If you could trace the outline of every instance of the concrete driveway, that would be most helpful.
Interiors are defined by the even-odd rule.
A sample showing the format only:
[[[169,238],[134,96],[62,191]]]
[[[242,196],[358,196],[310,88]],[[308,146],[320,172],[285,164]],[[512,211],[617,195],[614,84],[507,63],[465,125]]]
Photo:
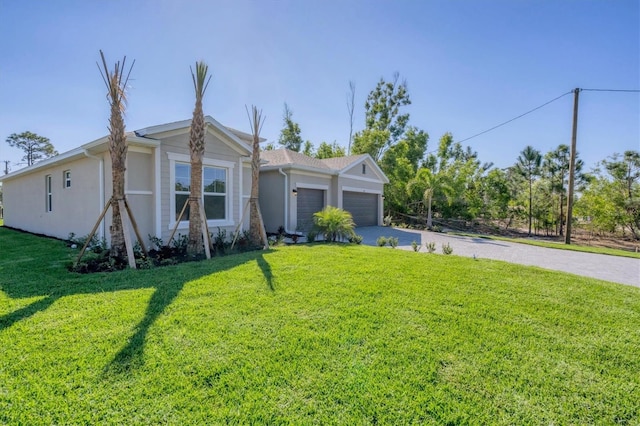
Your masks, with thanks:
[[[436,245],[436,253],[442,254],[442,244],[449,243],[453,249],[453,254],[461,256],[500,260],[520,264],[567,272],[583,276],[640,287],[640,259],[554,249],[489,239],[467,237],[424,231],[385,227],[360,227],[355,231],[363,237],[363,244],[376,246],[376,239],[381,236],[398,238],[399,243],[398,248],[412,251],[411,243],[415,241],[423,246],[421,252],[426,253],[425,244],[434,241]]]

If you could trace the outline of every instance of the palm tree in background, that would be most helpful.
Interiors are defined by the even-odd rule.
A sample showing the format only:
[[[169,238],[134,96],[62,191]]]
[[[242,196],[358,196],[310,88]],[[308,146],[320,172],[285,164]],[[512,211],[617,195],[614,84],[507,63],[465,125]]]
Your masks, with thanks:
[[[196,67],[195,74],[192,68],[191,73],[194,86],[196,100],[190,130],[190,137],[189,141],[191,165],[190,178],[189,219],[189,236],[187,250],[189,254],[194,255],[202,254],[204,247],[202,228],[202,218],[200,212],[200,205],[202,198],[202,165],[205,147],[205,123],[202,102],[203,97],[211,77],[210,75],[207,79],[208,67],[203,61],[196,62]]]
[[[427,206],[427,221],[426,225],[429,230],[433,227],[432,214],[432,203],[434,195],[441,193],[443,193],[449,202],[452,191],[446,180],[446,175],[440,171],[436,173],[427,167],[422,167],[417,172],[415,177],[408,182],[406,188],[408,193],[411,194],[417,191],[421,193],[424,201]]]
[[[111,241],[110,256],[117,258],[124,258],[126,251],[125,240],[119,201],[124,200],[125,192],[125,165],[128,148],[123,117],[126,105],[126,89],[129,77],[135,61],[131,65],[125,78],[125,72],[126,55],[121,61],[116,62],[112,71],[109,70],[103,53],[100,49],[102,68],[97,64],[107,89],[107,99],[110,105],[109,134],[108,138],[110,155],[112,164],[112,179],[113,183],[111,209],[112,207]]]
[[[531,236],[532,226],[532,188],[535,177],[540,175],[542,158],[541,153],[531,146],[527,146],[520,154],[515,165],[517,172],[527,180],[529,185],[529,202],[528,225],[528,235]]]

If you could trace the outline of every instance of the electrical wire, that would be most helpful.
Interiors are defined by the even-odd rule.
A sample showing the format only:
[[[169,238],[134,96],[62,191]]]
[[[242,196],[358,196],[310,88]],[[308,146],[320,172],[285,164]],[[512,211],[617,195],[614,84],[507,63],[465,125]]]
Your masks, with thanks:
[[[505,125],[525,116],[552,103],[575,91],[571,90],[541,105],[502,123],[492,127],[486,130],[464,139],[458,141],[456,142],[461,143],[471,139],[489,132]]]
[[[636,93],[640,93],[640,89],[578,89],[584,91],[605,92],[621,92]]]

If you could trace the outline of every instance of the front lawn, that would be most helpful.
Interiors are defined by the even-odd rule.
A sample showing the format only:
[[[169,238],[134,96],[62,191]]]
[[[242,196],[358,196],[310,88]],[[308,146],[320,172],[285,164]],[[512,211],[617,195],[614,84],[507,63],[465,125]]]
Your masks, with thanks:
[[[66,272],[65,265],[75,253],[60,242],[0,227],[0,424],[399,424],[638,424],[640,420],[640,355],[640,289],[539,269],[494,261],[357,246],[322,244],[292,246],[149,270],[82,275]]]

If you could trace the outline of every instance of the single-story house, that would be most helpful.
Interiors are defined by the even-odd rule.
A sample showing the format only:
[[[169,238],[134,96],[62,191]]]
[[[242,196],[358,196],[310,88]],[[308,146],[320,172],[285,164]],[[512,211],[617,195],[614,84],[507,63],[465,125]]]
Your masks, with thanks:
[[[82,237],[90,232],[112,194],[112,175],[107,136],[25,168],[0,177],[3,187],[5,226],[65,239],[72,233]],[[310,219],[309,209],[319,209],[328,204],[354,209],[357,224],[361,207],[356,198],[368,195],[372,199],[363,201],[376,210],[371,212],[367,224],[379,224],[382,216],[382,184],[387,180],[369,156],[346,157],[342,159],[317,160],[289,151],[277,150],[265,153],[261,171],[261,193],[261,208],[267,231],[275,230],[282,225],[291,229],[300,228],[301,220]],[[166,244],[189,192],[190,171],[189,140],[190,119],[150,127],[127,133],[128,149],[126,168],[126,196],[143,238],[149,235],[161,238]],[[222,125],[210,116],[206,116],[206,144],[203,165],[203,198],[209,229],[215,233],[218,226],[230,235],[236,228],[249,229],[249,215],[246,207],[251,191],[251,135]],[[108,239],[111,215],[107,214],[98,229],[98,237]],[[188,217],[183,217],[177,228],[183,235],[188,233]],[[302,164],[290,164],[291,157]]]
[[[389,181],[370,155],[366,154],[326,159],[316,159],[297,152],[285,149],[261,152],[260,191],[260,204],[267,232],[273,232],[282,226],[290,233],[309,230],[313,223],[313,213],[318,211],[329,205],[341,208],[350,212],[357,226],[371,226],[382,225],[383,209],[383,185]]]

